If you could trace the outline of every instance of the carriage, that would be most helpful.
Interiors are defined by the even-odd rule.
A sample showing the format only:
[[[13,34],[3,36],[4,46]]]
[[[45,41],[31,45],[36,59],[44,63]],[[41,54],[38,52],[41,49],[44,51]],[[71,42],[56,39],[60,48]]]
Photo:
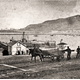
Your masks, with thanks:
[[[51,50],[47,49],[46,50],[42,50],[42,51],[44,58],[51,58],[51,59],[53,62],[55,57],[58,61],[59,61],[64,58],[64,50],[54,49],[49,49]]]
[[[68,43],[61,42],[58,44],[57,45],[55,48],[49,49],[51,48],[44,49],[42,50],[44,57],[44,58],[49,57],[53,60],[54,60],[55,56],[58,61],[59,61],[64,58],[65,49],[66,49],[68,45],[66,44]]]
[[[42,62],[42,57],[43,59],[46,58],[52,58],[50,59],[54,61],[55,56],[58,61],[59,61],[64,58],[64,52],[66,52],[62,49],[61,51],[58,47],[52,48],[48,48],[42,49],[38,46],[34,45],[34,49],[29,51],[31,52],[29,53],[32,53],[32,57],[35,57],[35,62],[36,60],[36,56],[39,56]],[[35,51],[36,49],[36,53]],[[60,44],[61,44],[61,43],[60,42]],[[62,43],[62,45],[63,45],[63,44]]]

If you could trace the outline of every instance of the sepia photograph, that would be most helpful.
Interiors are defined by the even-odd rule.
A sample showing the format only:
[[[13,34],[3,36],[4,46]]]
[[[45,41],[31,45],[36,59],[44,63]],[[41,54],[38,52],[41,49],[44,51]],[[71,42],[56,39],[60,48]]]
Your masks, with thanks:
[[[80,0],[0,0],[0,79],[80,79],[80,34]]]

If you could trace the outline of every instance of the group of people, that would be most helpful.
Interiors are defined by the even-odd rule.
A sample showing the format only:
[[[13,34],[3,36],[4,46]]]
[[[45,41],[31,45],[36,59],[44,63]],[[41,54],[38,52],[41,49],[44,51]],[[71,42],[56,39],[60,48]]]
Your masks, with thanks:
[[[69,45],[65,51],[67,51],[68,55],[67,53],[67,59],[70,60],[71,58],[71,52],[75,50],[71,50],[69,47]],[[76,58],[78,58],[80,53],[80,50],[79,45],[76,51],[77,53]]]

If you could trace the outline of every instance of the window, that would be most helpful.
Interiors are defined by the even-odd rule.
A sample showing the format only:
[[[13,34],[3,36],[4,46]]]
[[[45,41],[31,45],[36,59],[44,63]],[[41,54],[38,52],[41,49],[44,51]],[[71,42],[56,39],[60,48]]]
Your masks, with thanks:
[[[18,46],[20,46],[20,43],[17,43]]]

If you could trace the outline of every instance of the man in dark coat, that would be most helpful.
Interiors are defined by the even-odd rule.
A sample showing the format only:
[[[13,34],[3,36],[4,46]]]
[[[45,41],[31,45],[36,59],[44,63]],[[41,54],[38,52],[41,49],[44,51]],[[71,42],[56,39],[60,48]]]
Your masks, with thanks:
[[[35,44],[34,46],[34,52],[36,55],[37,52],[37,48]]]
[[[80,49],[78,45],[77,51],[76,49],[77,53],[76,57],[77,59],[80,53]]]
[[[67,57],[68,60],[72,59],[71,58],[71,48],[70,50],[69,45],[66,50],[64,50],[68,52]]]
[[[37,54],[41,53],[41,49],[40,51],[39,46],[34,46],[34,52]]]

